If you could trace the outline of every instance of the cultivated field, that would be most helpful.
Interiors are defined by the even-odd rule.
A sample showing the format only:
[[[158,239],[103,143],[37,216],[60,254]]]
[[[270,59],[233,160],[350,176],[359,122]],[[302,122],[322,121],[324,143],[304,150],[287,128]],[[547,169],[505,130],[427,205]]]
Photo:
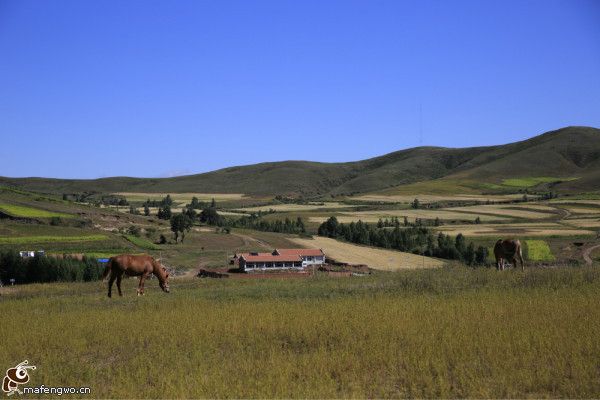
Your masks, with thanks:
[[[364,195],[359,195],[348,198],[351,200],[356,200],[368,202],[399,203],[412,203],[416,197],[422,204],[444,201],[477,201],[481,202],[492,201],[499,202],[520,199],[523,195],[480,195],[476,194],[472,195],[464,194],[445,194],[441,195],[429,194],[368,194]]]
[[[260,211],[267,212],[271,210],[279,212],[298,211],[306,211],[323,210],[330,209],[349,208],[353,206],[346,204],[338,202],[324,202],[322,203],[296,204],[278,204],[262,206],[243,208],[239,210],[247,213]]]
[[[406,271],[343,279],[321,277],[301,280],[172,280],[170,295],[159,292],[155,279],[147,282],[146,297],[135,297],[136,279],[124,280],[125,297],[108,299],[101,283],[44,284],[1,288],[0,313],[8,323],[0,324],[1,345],[0,364],[7,368],[25,359],[38,368],[30,373],[30,386],[90,386],[92,398],[444,398],[596,398],[600,396],[598,373],[600,317],[600,271],[596,268],[579,268],[496,272],[491,269],[442,269]]]
[[[455,235],[461,233],[468,237],[481,236],[479,237],[488,236],[500,238],[501,237],[510,237],[533,236],[539,237],[559,235],[560,236],[580,236],[593,235],[596,233],[592,230],[569,227],[559,223],[512,223],[510,224],[481,224],[459,225],[444,225],[435,229],[446,234]]]
[[[416,218],[434,220],[436,217],[443,221],[473,221],[479,217],[481,221],[487,222],[498,221],[507,221],[509,217],[456,211],[450,211],[442,209],[420,209],[416,210],[410,209],[401,209],[399,210],[383,210],[369,211],[347,212],[339,212],[336,216],[339,222],[345,223],[356,222],[360,220],[364,222],[375,223],[380,219],[397,217],[402,220],[405,215],[409,222],[415,222]],[[329,217],[310,217],[309,221],[321,223],[325,221]]]
[[[316,237],[312,239],[293,238],[292,241],[304,247],[311,248],[321,248],[327,256],[334,259],[339,262],[344,262],[352,264],[365,264],[374,269],[389,271],[393,271],[407,269],[430,268],[440,267],[444,265],[444,262],[437,259],[396,251],[357,245],[323,237]]]
[[[161,200],[169,194],[174,201],[179,202],[189,203],[193,197],[197,197],[201,201],[210,201],[214,198],[217,201],[240,200],[246,195],[239,193],[197,193],[193,192],[183,193],[161,193],[119,192],[113,194],[124,196],[128,201],[143,202],[148,199],[153,200]]]
[[[24,206],[12,204],[0,204],[0,211],[4,212],[10,215],[15,217],[34,218],[50,218],[54,217],[67,218],[72,218],[73,216],[69,214],[57,212],[50,211],[38,208]]]
[[[449,208],[449,210],[472,213],[480,213],[486,215],[500,216],[512,218],[535,219],[539,219],[550,218],[554,216],[551,212],[544,212],[534,211],[532,210],[551,211],[557,211],[553,207],[535,204],[527,204],[523,207],[517,204],[511,204],[507,205],[482,205],[462,207],[457,207]]]

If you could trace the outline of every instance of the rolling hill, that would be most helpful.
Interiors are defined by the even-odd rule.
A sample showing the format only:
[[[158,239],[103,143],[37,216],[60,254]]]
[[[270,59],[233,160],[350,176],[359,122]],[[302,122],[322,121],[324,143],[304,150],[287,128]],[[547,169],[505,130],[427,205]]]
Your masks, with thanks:
[[[568,127],[549,132],[524,141],[495,146],[464,148],[421,147],[398,151],[367,160],[343,163],[329,163],[302,161],[269,162],[252,165],[231,167],[207,173],[169,178],[141,178],[119,177],[85,180],[38,178],[14,178],[0,177],[0,185],[7,185],[43,193],[69,193],[91,191],[106,193],[127,191],[132,192],[170,192],[243,193],[251,195],[296,195],[311,196],[373,192],[424,181],[469,182],[480,190],[503,190],[505,179],[544,177],[538,184],[556,191],[580,192],[600,189],[600,129],[589,127]]]

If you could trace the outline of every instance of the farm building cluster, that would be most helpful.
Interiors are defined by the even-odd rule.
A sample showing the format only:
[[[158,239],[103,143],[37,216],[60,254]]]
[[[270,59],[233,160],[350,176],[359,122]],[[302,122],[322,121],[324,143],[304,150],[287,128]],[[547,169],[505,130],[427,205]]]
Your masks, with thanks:
[[[271,252],[254,252],[235,254],[233,260],[234,264],[238,265],[239,269],[245,272],[249,272],[257,270],[270,270],[303,269],[307,267],[318,267],[325,263],[325,255],[321,249],[276,249]]]

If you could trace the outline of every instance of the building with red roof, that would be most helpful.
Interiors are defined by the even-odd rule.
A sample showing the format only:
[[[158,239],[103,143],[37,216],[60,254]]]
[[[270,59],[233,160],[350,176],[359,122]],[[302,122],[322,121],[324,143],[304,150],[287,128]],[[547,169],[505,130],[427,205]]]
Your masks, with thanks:
[[[236,259],[240,269],[247,271],[273,269],[302,269],[308,266],[319,265],[325,263],[325,255],[321,249],[276,249],[272,252],[258,252],[242,253],[233,257]]]

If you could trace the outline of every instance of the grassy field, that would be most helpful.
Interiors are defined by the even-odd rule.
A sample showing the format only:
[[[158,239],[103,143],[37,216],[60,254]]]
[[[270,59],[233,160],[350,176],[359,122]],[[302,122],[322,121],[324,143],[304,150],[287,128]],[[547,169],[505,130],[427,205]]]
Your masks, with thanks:
[[[434,268],[443,266],[444,262],[440,260],[397,251],[356,245],[339,241],[334,239],[322,237],[315,237],[311,239],[293,238],[292,241],[306,248],[321,248],[327,256],[332,258],[339,262],[344,262],[354,264],[365,264],[374,269],[393,271],[405,269]]]
[[[37,208],[11,204],[6,204],[0,203],[0,210],[10,215],[15,217],[34,218],[50,218],[54,217],[67,218],[71,218],[74,216],[69,214],[57,212],[49,211]]]
[[[495,272],[490,269],[442,269],[381,273],[369,277],[342,279],[320,277],[301,280],[173,280],[170,294],[160,293],[155,280],[148,282],[145,297],[135,297],[136,279],[124,280],[124,298],[106,299],[105,286],[98,283],[46,284],[1,289],[0,312],[9,323],[0,324],[3,350],[0,354],[0,364],[7,368],[25,359],[38,368],[30,373],[30,386],[90,386],[90,398],[398,398],[458,398],[596,398],[600,396],[598,373],[600,316],[600,271],[595,268]]]
[[[526,252],[526,259],[533,261],[554,261],[555,258],[545,240],[525,240]]]

